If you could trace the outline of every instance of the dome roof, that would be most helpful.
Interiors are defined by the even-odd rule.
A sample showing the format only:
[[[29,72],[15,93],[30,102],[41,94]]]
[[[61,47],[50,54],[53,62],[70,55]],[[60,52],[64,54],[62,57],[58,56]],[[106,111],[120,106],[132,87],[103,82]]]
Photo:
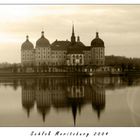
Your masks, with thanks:
[[[29,50],[34,49],[34,47],[32,43],[30,42],[28,38],[30,37],[26,36],[26,41],[22,44],[21,49],[24,50]]]
[[[77,35],[77,40],[76,44],[81,47],[85,47],[85,45],[80,41],[80,37],[78,36]]]
[[[104,47],[104,41],[103,40],[99,38],[98,32],[96,32],[96,38],[91,41],[91,46],[94,47]]]
[[[50,47],[50,45],[49,40],[44,37],[44,31],[41,32],[42,34],[41,38],[36,41],[36,47]]]

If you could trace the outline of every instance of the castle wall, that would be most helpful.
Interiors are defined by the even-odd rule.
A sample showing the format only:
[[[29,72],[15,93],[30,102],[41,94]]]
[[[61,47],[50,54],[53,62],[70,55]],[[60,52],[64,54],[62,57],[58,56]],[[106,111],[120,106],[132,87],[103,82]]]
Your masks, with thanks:
[[[67,63],[67,58],[70,58],[70,60],[69,64],[72,65],[73,65],[73,59],[72,61],[73,55],[68,56],[70,55],[68,55],[66,50],[51,50],[51,48],[49,47],[39,47],[34,50],[22,50],[21,53],[21,63],[24,65],[32,65],[34,64],[38,66],[41,65],[66,65]],[[82,51],[85,53],[81,56],[83,56],[82,65],[98,65],[96,66],[104,65],[105,63],[105,55],[104,48],[102,47],[94,47],[90,50],[86,50]],[[70,57],[72,56],[72,58]]]
[[[105,54],[104,56],[105,51],[104,53],[104,48],[102,47],[93,47],[91,50],[91,60],[93,65],[97,65],[98,66],[106,64],[105,63]]]
[[[52,50],[51,53],[51,64],[54,65],[66,65],[66,51],[62,50],[63,51],[59,50]]]
[[[49,47],[37,47],[35,51],[35,63],[37,66],[42,65],[49,65],[51,61],[51,48]]]
[[[32,50],[21,50],[21,63],[24,65],[33,65],[35,61],[35,56],[34,49]]]
[[[91,51],[90,50],[86,51],[88,50],[84,51],[84,65],[90,65],[91,63]]]

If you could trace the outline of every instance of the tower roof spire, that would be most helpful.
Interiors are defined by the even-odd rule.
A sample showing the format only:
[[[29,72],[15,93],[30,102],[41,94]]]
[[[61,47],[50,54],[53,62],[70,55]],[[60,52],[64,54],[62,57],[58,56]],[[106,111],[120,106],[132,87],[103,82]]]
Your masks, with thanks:
[[[72,32],[71,41],[73,45],[76,41],[75,38],[74,28],[74,24],[72,24]]]
[[[72,26],[72,33],[74,36],[74,23]]]

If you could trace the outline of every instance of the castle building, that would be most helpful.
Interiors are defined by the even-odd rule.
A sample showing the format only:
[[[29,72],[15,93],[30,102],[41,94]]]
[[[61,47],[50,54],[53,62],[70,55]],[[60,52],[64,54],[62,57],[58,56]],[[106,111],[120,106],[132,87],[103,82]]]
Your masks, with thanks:
[[[69,42],[68,40],[64,41],[60,41],[56,40],[51,44],[47,38],[45,38],[44,33],[44,31],[40,32],[42,33],[41,38],[40,38],[36,41],[36,45],[34,48],[34,45],[29,41],[29,37],[27,35],[26,37],[26,41],[22,44],[21,49],[21,62],[22,66],[33,66],[31,65],[40,66],[44,65],[53,66],[67,65],[70,66],[82,66],[86,65],[103,66],[105,63],[105,49],[104,42],[103,40],[99,38],[99,34],[100,33],[96,32],[96,37],[91,41],[91,45],[90,46],[86,46],[80,41],[80,37],[78,36],[76,40],[76,38],[74,30],[74,24],[72,27],[72,32],[71,39]]]

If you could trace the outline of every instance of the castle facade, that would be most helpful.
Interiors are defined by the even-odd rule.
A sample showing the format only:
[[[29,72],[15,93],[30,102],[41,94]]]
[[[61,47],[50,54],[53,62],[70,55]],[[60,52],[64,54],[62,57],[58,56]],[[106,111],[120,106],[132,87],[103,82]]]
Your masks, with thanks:
[[[32,65],[39,66],[45,65],[52,66],[58,66],[62,65],[73,66],[82,66],[86,65],[103,66],[105,63],[105,49],[104,42],[103,40],[99,38],[99,34],[97,31],[95,38],[92,40],[90,45],[89,46],[85,46],[80,40],[80,39],[79,35],[76,40],[76,38],[74,30],[74,24],[72,27],[72,33],[70,41],[66,40],[67,41],[62,41],[56,40],[51,44],[47,38],[45,38],[44,33],[44,31],[41,32],[41,38],[37,39],[35,47],[29,40],[29,38],[30,37],[26,36],[26,40],[21,46],[21,62],[22,66],[34,66]]]

